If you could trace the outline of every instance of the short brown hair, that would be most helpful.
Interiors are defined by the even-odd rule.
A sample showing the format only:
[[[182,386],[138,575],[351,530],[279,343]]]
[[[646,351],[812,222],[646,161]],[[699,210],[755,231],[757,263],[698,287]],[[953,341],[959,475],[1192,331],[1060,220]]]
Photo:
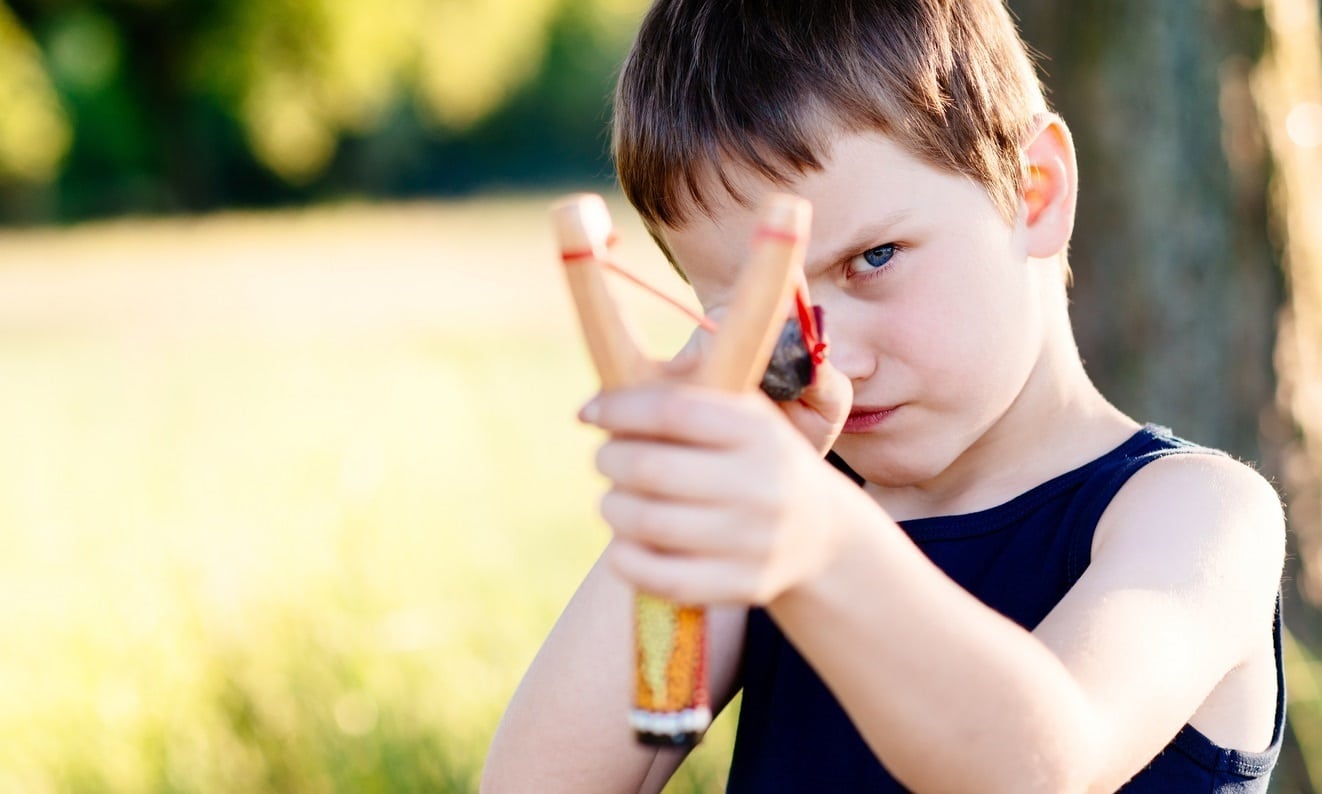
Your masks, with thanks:
[[[649,227],[682,225],[693,209],[710,210],[708,174],[738,201],[746,201],[722,170],[723,162],[738,162],[779,184],[821,166],[833,133],[878,130],[937,168],[966,175],[985,186],[1002,215],[1014,219],[1022,182],[1020,146],[1034,115],[1047,107],[1032,63],[1002,0],[657,0],[646,16],[620,75],[615,100],[613,152],[622,188]]]

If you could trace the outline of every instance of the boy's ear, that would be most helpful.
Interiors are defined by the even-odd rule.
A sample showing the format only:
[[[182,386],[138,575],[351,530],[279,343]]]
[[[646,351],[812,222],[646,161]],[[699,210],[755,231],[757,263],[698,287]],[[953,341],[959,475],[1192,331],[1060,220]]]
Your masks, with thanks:
[[[1029,256],[1047,259],[1060,253],[1067,247],[1073,229],[1077,195],[1077,169],[1072,138],[1063,120],[1051,113],[1038,114],[1022,149],[1023,172],[1021,199],[1025,220]]]

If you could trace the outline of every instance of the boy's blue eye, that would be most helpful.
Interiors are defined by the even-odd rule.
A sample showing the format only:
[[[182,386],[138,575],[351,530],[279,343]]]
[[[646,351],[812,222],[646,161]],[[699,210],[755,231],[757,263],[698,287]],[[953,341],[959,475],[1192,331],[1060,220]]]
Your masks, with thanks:
[[[880,270],[886,266],[892,259],[896,252],[896,244],[884,244],[864,252],[852,262],[850,268],[851,274],[862,275]]]

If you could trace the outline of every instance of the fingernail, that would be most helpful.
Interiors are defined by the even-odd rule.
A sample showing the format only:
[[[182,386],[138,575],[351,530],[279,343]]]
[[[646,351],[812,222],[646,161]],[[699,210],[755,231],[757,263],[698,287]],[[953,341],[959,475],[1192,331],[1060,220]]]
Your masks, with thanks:
[[[600,410],[598,398],[594,397],[580,409],[578,416],[579,420],[585,423],[595,424],[599,417]]]

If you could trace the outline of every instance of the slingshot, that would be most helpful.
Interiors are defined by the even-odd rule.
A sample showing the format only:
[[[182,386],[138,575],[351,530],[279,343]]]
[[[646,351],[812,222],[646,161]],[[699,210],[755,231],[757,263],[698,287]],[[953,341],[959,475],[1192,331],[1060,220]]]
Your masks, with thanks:
[[[763,204],[750,258],[738,280],[730,308],[697,370],[696,382],[718,389],[747,391],[757,387],[779,338],[792,294],[797,300],[797,329],[810,360],[819,364],[826,348],[817,335],[818,318],[808,306],[801,276],[812,208],[804,199],[775,193]],[[706,615],[704,607],[674,604],[644,593],[635,594],[635,700],[628,720],[640,742],[670,746],[695,744],[711,723],[712,713],[706,678]],[[606,287],[605,271],[612,268],[607,252],[613,226],[603,198],[594,194],[578,194],[564,198],[552,207],[552,216],[573,297],[589,352],[604,390],[626,387],[655,377],[657,363],[644,356]]]

